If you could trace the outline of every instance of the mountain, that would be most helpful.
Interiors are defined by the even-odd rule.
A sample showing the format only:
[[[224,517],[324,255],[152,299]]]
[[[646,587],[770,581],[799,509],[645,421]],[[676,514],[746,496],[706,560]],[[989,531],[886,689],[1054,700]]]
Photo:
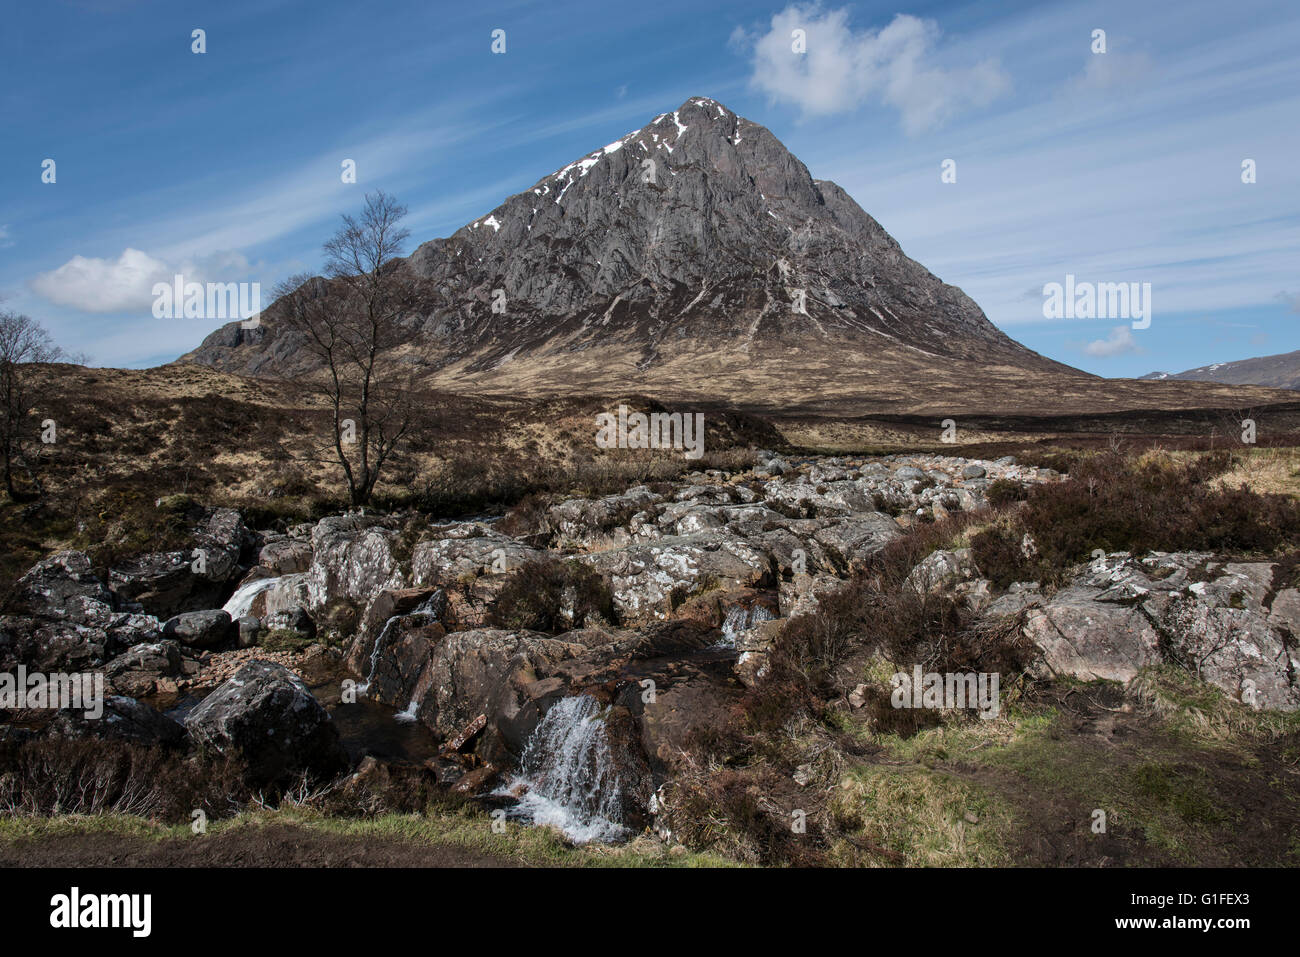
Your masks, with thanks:
[[[767,130],[708,98],[694,97],[644,126],[548,175],[446,238],[422,243],[403,263],[425,289],[420,307],[410,318],[412,334],[434,342],[440,358],[428,367],[429,384],[449,390],[504,394],[623,393],[636,390],[664,399],[720,400],[762,409],[959,412],[998,406],[1073,408],[1083,398],[1098,408],[1131,408],[1172,390],[1131,383],[1108,393],[1097,378],[1043,357],[1002,334],[969,297],[906,256],[896,241],[837,184],[818,179]],[[279,376],[304,371],[304,352],[277,320],[273,303],[256,329],[231,322],[181,359],[244,375]]]
[[[1300,390],[1300,350],[1287,353],[1207,365],[1179,373],[1153,372],[1143,376],[1143,380],[1171,380],[1212,382],[1239,385],[1258,385],[1291,390]]]

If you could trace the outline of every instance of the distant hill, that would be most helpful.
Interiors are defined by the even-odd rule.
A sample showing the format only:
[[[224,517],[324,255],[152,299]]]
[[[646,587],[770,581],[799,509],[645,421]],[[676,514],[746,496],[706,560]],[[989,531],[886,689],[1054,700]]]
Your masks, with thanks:
[[[1202,381],[1233,385],[1258,385],[1300,391],[1300,350],[1292,352],[1228,362],[1216,363],[1196,368],[1179,373],[1153,372],[1141,377],[1145,380],[1179,380]]]

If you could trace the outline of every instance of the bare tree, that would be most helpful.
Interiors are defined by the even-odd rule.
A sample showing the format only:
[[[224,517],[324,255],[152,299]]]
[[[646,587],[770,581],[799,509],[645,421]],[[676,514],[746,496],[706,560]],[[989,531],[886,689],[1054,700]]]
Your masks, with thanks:
[[[332,450],[346,478],[351,501],[355,506],[369,503],[383,467],[410,436],[419,418],[414,396],[415,377],[423,365],[420,351],[403,319],[413,303],[413,281],[397,260],[410,233],[399,225],[407,210],[382,191],[367,195],[365,207],[358,219],[345,214],[339,231],[325,244],[327,280],[300,274],[280,282],[275,289],[281,319],[301,336],[307,351],[317,359],[319,368],[304,375],[326,398],[333,412]]]
[[[35,431],[31,415],[39,400],[39,380],[33,373],[32,364],[54,362],[66,358],[65,353],[54,344],[49,334],[39,323],[27,316],[10,311],[0,311],[0,455],[6,491],[13,502],[21,498],[14,481],[15,469],[22,468],[39,494],[41,487],[25,451]]]

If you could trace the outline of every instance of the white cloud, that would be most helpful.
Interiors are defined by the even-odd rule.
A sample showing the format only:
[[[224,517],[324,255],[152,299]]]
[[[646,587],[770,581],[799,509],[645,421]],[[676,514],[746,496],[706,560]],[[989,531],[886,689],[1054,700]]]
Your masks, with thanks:
[[[936,22],[898,13],[884,29],[855,31],[848,22],[848,9],[822,11],[820,5],[803,6],[794,4],[773,16],[768,33],[754,37],[739,28],[732,35],[733,46],[754,51],[752,85],[776,101],[794,103],[809,115],[843,113],[874,99],[898,109],[905,132],[912,135],[938,126],[967,106],[985,106],[1010,89],[1010,79],[994,58],[963,68],[938,66],[935,45],[940,32]],[[806,53],[794,53],[792,35],[797,28],[806,34]]]
[[[1107,338],[1093,341],[1083,347],[1083,352],[1090,356],[1101,358],[1106,358],[1140,352],[1141,349],[1133,336],[1129,326],[1115,326]]]
[[[94,313],[111,313],[150,309],[154,300],[152,289],[156,282],[171,283],[178,272],[188,282],[237,281],[250,270],[249,262],[241,255],[225,252],[195,260],[170,263],[129,246],[115,259],[76,256],[54,270],[36,275],[27,283],[31,290],[54,304]]]

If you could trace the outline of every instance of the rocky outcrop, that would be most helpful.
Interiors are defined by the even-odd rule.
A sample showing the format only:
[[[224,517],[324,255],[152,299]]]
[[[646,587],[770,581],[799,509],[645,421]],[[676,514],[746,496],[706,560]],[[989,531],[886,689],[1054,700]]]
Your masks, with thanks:
[[[109,587],[120,606],[136,605],[154,616],[169,617],[185,611],[201,610],[220,606],[239,574],[239,560],[243,551],[251,545],[252,538],[237,511],[227,508],[206,509],[193,531],[190,543],[184,549],[143,554],[110,569]]]
[[[247,765],[250,780],[258,784],[286,784],[304,771],[329,776],[346,768],[347,758],[332,720],[301,679],[283,665],[253,659],[196,706],[187,717],[184,725],[195,745],[242,759]]]
[[[9,669],[20,663],[40,671],[81,671],[96,668],[134,644],[157,640],[161,634],[161,623],[151,615],[113,611],[110,593],[92,572],[90,561],[83,552],[60,552],[35,565],[17,582],[17,608],[28,614],[0,616],[0,666]]]
[[[1025,634],[1042,650],[1042,673],[1128,682],[1144,667],[1163,663],[1182,667],[1237,699],[1260,708],[1300,709],[1300,659],[1295,640],[1300,593],[1290,588],[1272,591],[1277,566],[1270,563],[1222,563],[1208,555],[1152,553],[1139,560],[1118,552],[1081,568],[1070,583],[1047,598],[1035,597],[1025,605]],[[989,614],[1006,610],[995,605]]]

